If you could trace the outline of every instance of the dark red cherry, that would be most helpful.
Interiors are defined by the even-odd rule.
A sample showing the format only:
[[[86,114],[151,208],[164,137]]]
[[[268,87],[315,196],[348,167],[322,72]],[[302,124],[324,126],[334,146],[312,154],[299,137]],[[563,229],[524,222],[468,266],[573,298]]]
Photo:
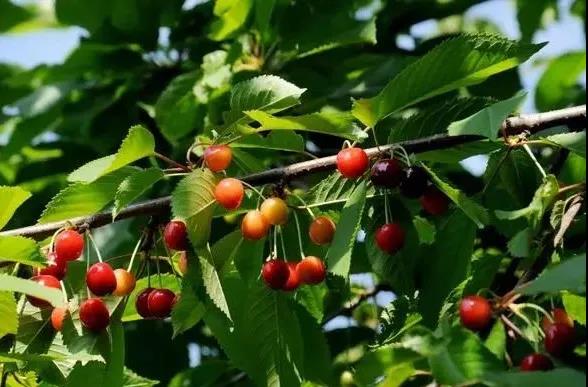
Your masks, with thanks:
[[[156,289],[148,287],[144,289],[138,294],[136,299],[135,306],[137,312],[141,317],[145,318],[149,318],[153,317],[149,309],[148,300],[150,293]]]
[[[152,317],[161,318],[168,317],[171,313],[174,304],[176,299],[176,296],[174,292],[168,289],[155,289],[149,293],[147,302],[149,311]]]
[[[58,260],[64,262],[78,259],[82,254],[84,247],[84,240],[83,236],[74,230],[69,229],[61,232],[56,236],[54,243],[54,251]]]
[[[449,206],[449,200],[446,195],[437,188],[431,185],[426,189],[424,194],[421,196],[420,201],[422,207],[424,211],[431,215],[436,216],[441,215],[446,212]]]
[[[49,288],[61,289],[61,286],[59,280],[53,276],[49,275],[39,275],[31,278],[31,280],[36,282],[39,284]],[[47,301],[34,297],[27,295],[27,300],[34,306],[40,308],[46,308],[51,307],[51,304]]]
[[[323,260],[317,257],[313,256],[307,256],[298,263],[296,269],[300,282],[310,285],[316,285],[324,281],[326,277],[326,267]]]
[[[545,338],[544,342],[545,348],[549,354],[557,357],[561,357],[572,353],[575,347],[576,343],[575,331],[573,327],[569,326],[568,324],[556,322],[545,329]]]
[[[67,269],[67,261],[62,260],[58,260],[56,255],[54,252],[50,252],[47,256],[47,260],[48,262],[46,267],[42,268],[36,269],[35,274],[38,275],[50,275],[60,280],[61,280],[65,277]]]
[[[297,263],[292,262],[288,262],[289,275],[288,279],[282,288],[282,290],[287,291],[293,291],[297,289],[300,285],[300,279],[297,270]]]
[[[183,221],[177,220],[171,220],[166,226],[164,230],[164,240],[168,249],[182,251],[188,249],[188,238],[186,225]]]
[[[554,367],[553,363],[550,358],[543,354],[537,353],[533,353],[523,358],[520,365],[520,370],[524,372],[541,371],[547,371],[553,369]]]
[[[79,310],[79,317],[84,327],[94,332],[99,332],[105,329],[109,325],[110,319],[109,312],[106,306],[102,300],[98,298],[90,298],[82,303]]]
[[[371,180],[374,186],[389,188],[394,188],[399,185],[404,175],[402,165],[395,159],[384,159],[376,162],[373,166],[371,172]]]
[[[473,331],[483,331],[490,325],[492,318],[492,308],[489,301],[485,298],[477,295],[472,295],[464,298],[462,300],[459,307],[460,318],[463,326]]]
[[[94,295],[103,296],[112,293],[116,289],[117,283],[116,277],[112,268],[107,262],[98,262],[90,267],[86,275],[86,283],[89,289]]]
[[[428,185],[428,175],[424,169],[419,167],[414,166],[406,169],[402,180],[399,187],[400,191],[405,197],[414,199],[418,198],[424,194],[426,189]]]
[[[272,260],[265,262],[262,268],[262,277],[267,286],[272,289],[277,290],[282,289],[287,282],[290,274],[289,268],[286,262],[276,259],[272,259]]]
[[[404,246],[406,234],[404,230],[399,224],[394,223],[390,223],[382,226],[376,231],[375,238],[377,246],[383,251],[387,253],[392,255],[398,252]]]

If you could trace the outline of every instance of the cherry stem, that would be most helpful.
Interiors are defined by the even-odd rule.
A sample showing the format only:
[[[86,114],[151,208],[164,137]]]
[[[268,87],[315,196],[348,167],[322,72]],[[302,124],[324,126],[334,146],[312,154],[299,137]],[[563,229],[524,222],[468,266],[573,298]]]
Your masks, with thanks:
[[[64,281],[60,281],[60,285],[63,293],[64,303],[67,304],[68,300],[67,290],[66,289]]]
[[[518,306],[518,304],[510,304],[508,307],[514,314],[524,321],[527,325],[531,327],[535,326],[530,320],[528,317],[523,314]],[[541,330],[538,331],[542,332]]]
[[[88,231],[87,234],[93,246],[99,262],[103,262],[103,260],[101,254],[95,241],[91,233],[91,232]]]
[[[176,173],[169,173],[165,174],[165,177],[181,177],[189,175],[191,173],[185,172],[180,172]]]
[[[54,245],[57,235],[66,229],[65,227],[62,227],[57,230],[53,234],[50,241],[49,247],[49,251],[54,251]]]
[[[156,262],[156,267],[158,279],[159,284],[160,288],[163,288],[161,276],[159,261],[159,259],[157,259]]]
[[[85,237],[86,257],[85,255],[86,261],[86,272],[90,271],[89,270],[90,264],[90,245],[88,236],[88,232],[85,233]],[[88,288],[86,288],[87,292],[87,297],[90,298],[90,292]]]
[[[273,257],[276,258],[277,258],[277,252],[278,254],[277,245],[277,232],[274,228],[273,233]]]
[[[388,192],[386,189],[384,192],[385,217],[385,220],[386,224],[391,224],[389,223],[393,222],[393,218],[391,213],[389,203]]]
[[[266,198],[260,191],[250,184],[244,181],[241,181],[241,183],[255,192],[261,199],[265,200]]]
[[[308,212],[312,219],[316,218],[315,217],[315,214],[305,201],[304,199],[297,194],[290,192],[290,194],[302,203],[304,207],[298,207],[304,209]]]
[[[283,227],[279,226],[277,228],[278,233],[279,233],[281,245],[283,253],[283,257],[285,260],[287,255],[286,251],[284,239],[283,235],[282,228]]]
[[[410,167],[412,163],[411,162],[410,157],[407,152],[405,148],[401,146],[395,146],[392,151],[394,155],[394,151],[399,150],[400,150],[401,157],[402,156],[404,156],[403,159],[407,166]]]
[[[297,230],[297,236],[301,258],[304,259],[305,257],[302,240],[301,233],[300,223],[299,222],[298,215],[295,210],[293,213],[294,213],[295,222]]]
[[[527,144],[524,144],[523,147],[537,168],[544,178],[548,177],[545,171],[535,156],[530,148]]]
[[[186,172],[190,172],[191,171],[188,167],[169,158],[168,157],[157,152],[153,152],[155,153],[153,155],[161,160],[174,167],[180,168]]]
[[[135,247],[131,256],[130,261],[128,266],[127,271],[131,272],[135,258],[140,248],[141,244],[143,240],[143,237],[141,236],[138,241]]]
[[[514,332],[521,337],[524,338],[524,335],[520,329],[509,319],[506,316],[502,315],[501,314],[500,318],[503,323]]]
[[[536,310],[543,314],[545,316],[551,321],[553,322],[553,317],[543,308],[538,305],[530,303],[521,303],[517,304],[512,304],[511,310],[514,308],[519,310],[524,309],[531,309]]]

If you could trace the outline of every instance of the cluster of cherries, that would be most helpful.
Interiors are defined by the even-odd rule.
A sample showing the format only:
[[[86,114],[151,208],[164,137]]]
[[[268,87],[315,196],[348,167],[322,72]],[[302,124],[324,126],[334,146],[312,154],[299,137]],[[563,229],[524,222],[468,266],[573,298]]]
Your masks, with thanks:
[[[115,296],[124,297],[131,293],[135,287],[136,282],[133,274],[127,270],[121,268],[114,270],[107,262],[98,262],[90,267],[86,274],[86,285],[93,296],[85,300],[80,304],[79,313],[80,320],[84,327],[92,331],[99,332],[106,328],[110,322],[110,313],[101,297],[111,294]],[[85,242],[83,236],[73,229],[67,229],[58,233],[55,238],[52,250],[47,254],[48,263],[46,267],[37,270],[31,280],[50,288],[61,289],[61,280],[65,279],[68,262],[77,260],[82,254]],[[51,317],[51,322],[54,328],[59,331],[62,329],[64,320],[69,312],[68,307],[57,307],[52,310]],[[27,300],[34,306],[41,308],[47,308],[51,306],[48,302],[28,295]]]
[[[577,343],[573,320],[568,315],[563,309],[555,308],[549,317],[545,316],[542,321],[542,328],[545,335],[544,342],[544,346],[547,353],[554,357],[559,358],[565,357],[573,352]],[[484,297],[477,295],[471,295],[462,299],[459,307],[460,321],[463,326],[473,331],[478,332],[486,331],[491,326],[493,318],[493,309],[491,303]],[[529,372],[532,371],[545,371],[553,369],[554,365],[551,359],[547,355],[540,353],[533,353],[524,357],[520,364],[521,371]]]
[[[428,174],[423,168],[416,166],[410,166],[404,167],[398,159],[392,157],[378,160],[371,168],[370,179],[374,186],[384,189],[393,189],[398,188],[402,195],[411,199],[419,199],[424,211],[433,216],[441,215],[448,209],[449,201],[445,195],[430,183]],[[368,156],[364,150],[357,147],[350,147],[340,151],[336,157],[337,168],[342,175],[349,179],[356,179],[364,175],[368,169],[370,164]],[[398,252],[404,246],[406,233],[402,226],[397,223],[390,222],[383,225],[376,230],[375,239],[377,246],[383,251],[392,255]]]

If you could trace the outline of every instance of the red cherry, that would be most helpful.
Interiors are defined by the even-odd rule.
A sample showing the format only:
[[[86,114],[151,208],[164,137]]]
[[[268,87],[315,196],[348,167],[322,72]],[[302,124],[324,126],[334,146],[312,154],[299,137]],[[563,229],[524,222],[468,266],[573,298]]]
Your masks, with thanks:
[[[429,177],[427,172],[421,167],[414,166],[408,168],[404,171],[404,175],[399,187],[400,193],[404,195],[405,197],[414,199],[418,198],[423,195],[428,186]]]
[[[290,271],[287,263],[281,260],[276,259],[272,259],[272,260],[265,262],[262,268],[262,277],[264,281],[268,287],[274,290],[278,290],[283,288],[286,284],[288,280],[290,275]]]
[[[53,276],[49,275],[39,275],[31,278],[31,280],[36,282],[41,285],[50,288],[61,289],[61,286],[59,280]],[[51,306],[49,302],[38,298],[27,295],[27,300],[34,306],[40,308],[47,308]]]
[[[341,150],[338,154],[336,160],[337,168],[343,176],[349,179],[354,179],[363,175],[369,166],[369,159],[365,151],[360,148],[353,147]]]
[[[36,269],[35,274],[38,275],[50,275],[60,280],[61,280],[65,277],[67,269],[66,261],[62,260],[58,260],[54,252],[48,252],[47,259],[48,263],[46,267],[42,268]]]
[[[542,320],[542,326],[544,333],[548,328],[550,326],[554,323],[561,323],[573,327],[574,323],[565,310],[560,308],[556,308],[552,311],[553,321],[546,316]]]
[[[204,152],[204,161],[207,167],[213,172],[219,172],[227,169],[231,163],[232,157],[232,152],[229,146],[225,145],[212,145],[207,148]]]
[[[326,276],[326,268],[324,262],[320,258],[312,256],[308,256],[299,262],[296,269],[300,280],[303,284],[315,285],[323,282]]]
[[[383,251],[387,253],[392,255],[398,252],[404,246],[406,233],[401,226],[395,223],[389,223],[382,226],[376,231],[375,238],[377,246]]]
[[[174,304],[176,297],[175,293],[168,289],[155,289],[151,291],[148,297],[147,303],[150,314],[154,317],[159,318],[163,318],[168,317],[171,313],[172,308]]]
[[[554,366],[550,358],[545,355],[538,353],[533,353],[523,358],[520,365],[520,370],[524,372],[541,371],[546,371],[550,370],[554,368]]]
[[[398,186],[402,180],[404,176],[403,170],[401,164],[395,159],[384,159],[376,162],[372,168],[370,177],[373,185],[381,187],[394,188]]]
[[[116,289],[111,293],[115,296],[122,297],[129,295],[134,289],[136,284],[135,276],[130,272],[124,269],[120,268],[113,271],[116,279]]]
[[[63,307],[57,307],[52,310],[52,311],[50,319],[53,327],[56,331],[60,331],[62,330],[64,321],[68,313],[69,313],[67,308]]]
[[[54,244],[54,250],[56,255],[56,259],[62,261],[70,261],[78,259],[82,254],[84,247],[84,241],[83,236],[74,230],[69,229],[61,232],[56,236]]]
[[[108,263],[102,262],[98,262],[90,267],[86,275],[86,283],[91,292],[95,295],[102,296],[112,293],[116,289],[117,285],[116,277],[112,268]]]
[[[283,284],[282,290],[287,291],[293,291],[297,289],[300,285],[300,279],[297,270],[297,263],[292,262],[288,262],[289,275],[288,279],[284,285]]]
[[[329,217],[325,216],[319,216],[313,220],[309,228],[309,236],[313,243],[320,245],[325,245],[331,243],[332,240],[336,231],[336,225]]]
[[[240,206],[244,196],[244,190],[242,182],[237,179],[231,178],[225,178],[219,182],[215,188],[214,193],[215,198],[218,203],[223,207],[228,210],[232,210],[237,208]]]
[[[145,318],[149,318],[153,317],[149,309],[148,305],[148,301],[149,295],[156,289],[148,287],[142,290],[138,295],[136,299],[135,306],[137,312],[141,317]]]
[[[82,303],[79,310],[79,317],[84,327],[94,332],[98,332],[104,330],[109,325],[110,319],[109,312],[106,306],[102,300],[98,298],[90,298]]]
[[[487,328],[491,322],[492,318],[492,308],[489,301],[485,298],[477,295],[473,295],[463,298],[459,307],[460,318],[463,326],[473,331],[481,331]]]
[[[180,251],[188,249],[188,240],[186,224],[182,221],[178,220],[173,220],[167,224],[164,230],[164,240],[167,247],[172,250],[176,250]]]
[[[576,343],[575,332],[574,328],[564,323],[556,322],[548,327],[545,333],[545,339],[544,344],[547,352],[554,356],[559,357],[566,355],[573,352]]]
[[[429,214],[435,216],[441,215],[446,212],[449,206],[449,201],[446,195],[434,186],[429,186],[423,195],[420,199],[421,207]]]

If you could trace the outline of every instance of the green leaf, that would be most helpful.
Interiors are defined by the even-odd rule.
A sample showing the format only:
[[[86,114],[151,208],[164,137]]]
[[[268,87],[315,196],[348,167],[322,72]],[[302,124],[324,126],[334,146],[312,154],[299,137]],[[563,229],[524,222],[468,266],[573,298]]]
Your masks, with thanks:
[[[123,379],[122,386],[129,387],[151,387],[159,385],[159,381],[149,379],[138,375],[131,370],[125,367]]]
[[[172,314],[173,338],[193,327],[201,320],[205,313],[205,306],[197,297],[189,284],[184,283],[182,290],[181,296],[172,310]]]
[[[258,134],[251,134],[244,137],[240,140],[231,143],[231,149],[261,149],[282,151],[295,152],[301,153],[305,151],[305,142],[303,137],[292,131],[281,131],[277,130],[271,132],[266,136],[264,137]]]
[[[163,172],[158,168],[150,168],[144,170],[136,171],[122,181],[117,190],[114,199],[114,206],[112,212],[113,219],[115,219],[119,212],[153,186],[153,185],[164,177]]]
[[[582,254],[566,260],[556,266],[548,268],[536,279],[529,283],[520,287],[517,291],[522,294],[532,295],[542,293],[556,293],[565,290],[582,293],[585,292],[586,282],[586,255]]]
[[[304,379],[310,381],[323,385],[333,385],[333,375],[332,362],[328,345],[320,325],[303,307],[297,305],[295,308],[295,313],[299,323],[303,341],[303,371]]]
[[[105,386],[104,381],[104,376],[105,364],[103,363],[93,361],[84,365],[81,363],[77,363],[67,378],[64,387],[77,387],[81,386],[90,387],[98,387]]]
[[[436,229],[435,225],[428,220],[420,216],[415,216],[413,220],[413,224],[418,233],[420,244],[427,244],[429,245],[435,242],[436,236]]]
[[[517,8],[517,17],[519,24],[519,28],[521,32],[521,40],[530,42],[535,34],[542,26],[545,12],[549,9],[557,9],[557,4],[556,0],[516,0]]]
[[[489,223],[489,215],[487,210],[475,201],[467,196],[462,192],[443,180],[428,167],[424,165],[422,165],[427,171],[430,176],[432,182],[452,201],[480,228]]]
[[[513,68],[525,61],[543,46],[518,43],[494,35],[462,35],[455,38],[446,40],[417,61],[407,67],[399,74],[375,97],[356,101],[353,107],[353,115],[367,125],[372,127],[383,118],[417,103],[441,94],[463,87],[480,83],[493,75]],[[438,65],[443,62],[443,66]]]
[[[521,258],[525,257],[529,257],[531,250],[531,244],[534,235],[531,229],[525,228],[517,233],[508,243],[508,251],[512,256]]]
[[[109,174],[89,184],[79,183],[72,184],[61,191],[47,204],[38,222],[41,223],[46,223],[83,216],[91,215],[105,208],[114,199],[117,190],[121,183],[129,176],[137,171],[134,167],[126,167]]]
[[[535,97],[535,103],[539,111],[547,111],[566,107],[576,102],[581,95],[585,95],[584,87],[579,86],[580,77],[586,71],[586,51],[581,52],[574,52],[565,54],[553,60],[538,82]]]
[[[333,241],[325,259],[327,263],[328,271],[336,275],[347,279],[350,270],[353,247],[356,242],[356,238],[361,226],[361,220],[363,211],[365,206],[367,185],[365,181],[361,181],[356,187],[348,200],[342,210]]]
[[[120,319],[120,315],[123,310],[123,304],[114,311],[109,325],[110,341],[110,350],[104,375],[103,385],[108,386],[127,386],[122,382],[124,381],[125,361],[125,337],[123,325]]]
[[[498,102],[483,109],[469,117],[451,124],[448,128],[448,132],[450,136],[465,135],[478,135],[486,137],[493,141],[497,139],[503,122],[509,115],[518,109],[526,97],[526,93],[520,93],[509,99]]]
[[[195,247],[200,247],[206,244],[209,238],[211,221],[216,203],[214,196],[214,187],[216,186],[218,179],[214,174],[207,169],[198,169],[180,181],[173,192],[171,205],[174,217],[186,221],[190,239]]]
[[[415,372],[412,363],[419,360],[420,356],[411,351],[399,348],[394,348],[389,346],[385,346],[367,353],[361,360],[356,368],[354,378],[357,383],[362,386],[373,386],[377,385],[389,387],[394,387],[401,386],[403,381],[409,377]],[[394,380],[393,375],[398,379]]]
[[[484,343],[487,348],[491,352],[499,359],[504,359],[507,349],[507,336],[505,327],[502,321],[498,320],[500,321],[495,322],[489,334]]]
[[[132,126],[116,154],[104,157],[90,162],[72,172],[68,177],[68,181],[73,182],[81,182],[90,183],[105,175],[118,170],[140,159],[153,155],[155,152],[155,141],[153,135],[146,129],[142,126]]]
[[[36,242],[31,239],[19,236],[0,236],[0,261],[16,262],[35,267],[42,267],[46,264],[46,260],[42,255]]]
[[[551,371],[543,372],[506,372],[490,373],[486,375],[484,379],[496,385],[507,387],[531,386],[536,387],[551,387],[561,385],[568,387],[581,387],[586,385],[586,377],[585,373],[569,368],[558,368]]]
[[[196,249],[201,268],[203,282],[206,292],[215,305],[224,313],[229,320],[231,320],[231,315],[223,287],[218,270],[213,259],[212,253],[209,246],[205,248]]]
[[[12,293],[10,292],[0,291],[0,339],[7,334],[16,334],[18,330],[18,322],[17,307],[16,302]]]
[[[4,15],[0,21],[0,31],[5,31],[9,30],[15,26],[28,20],[33,16],[33,12],[25,7],[22,7],[12,3],[10,0],[0,0],[0,14]]]
[[[210,28],[209,38],[216,41],[221,41],[226,39],[238,31],[245,23],[254,3],[254,0],[216,0],[214,8],[214,14],[218,19],[213,22]]]
[[[19,278],[0,273],[0,291],[5,291],[21,293],[35,297],[49,302],[53,307],[60,307],[64,305],[63,296],[60,289],[49,288],[32,281]]]
[[[353,117],[349,113],[345,112],[328,111],[299,116],[288,116],[276,117],[261,111],[246,111],[247,116],[258,122],[261,126],[253,130],[257,132],[272,130],[287,130],[306,131],[336,136],[356,141],[360,141],[368,137],[367,133],[363,132],[355,123]]]
[[[0,186],[0,203],[2,203],[2,207],[0,209],[0,230],[4,227],[12,217],[17,209],[28,199],[31,197],[31,193],[19,187],[14,187]]]
[[[213,387],[219,380],[230,368],[226,361],[214,359],[208,359],[196,367],[184,371],[174,376],[170,382],[168,387],[204,386],[209,387]]]
[[[586,297],[577,295],[570,293],[565,293],[562,297],[563,304],[567,313],[571,318],[579,323],[584,326],[586,326]]]
[[[575,153],[584,158],[586,158],[586,131],[580,131],[582,132],[565,133],[549,136],[545,138],[548,141],[554,143],[571,151]]]

